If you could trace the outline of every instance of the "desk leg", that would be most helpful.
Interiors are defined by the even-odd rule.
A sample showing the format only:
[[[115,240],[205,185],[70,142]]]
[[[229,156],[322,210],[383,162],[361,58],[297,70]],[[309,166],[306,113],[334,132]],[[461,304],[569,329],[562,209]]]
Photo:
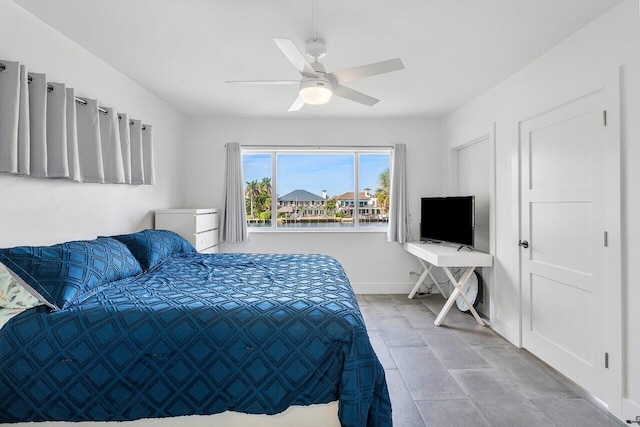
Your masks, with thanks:
[[[444,290],[441,288],[436,279],[431,272],[432,271],[429,271],[429,275],[434,284],[438,289],[444,299],[447,299],[447,296]]]
[[[425,262],[419,259],[420,262],[423,268],[423,272],[417,281],[415,285],[408,296],[409,299],[413,299],[413,298],[418,291],[423,282],[428,275],[431,275],[430,270],[431,266],[426,264]]]
[[[438,315],[434,323],[436,326],[440,326],[444,318],[448,313],[458,296],[460,294],[467,304],[476,320],[480,325],[485,326],[485,324],[473,306],[468,300],[467,296],[462,290],[468,280],[475,269],[475,267],[468,267],[463,274],[459,282],[455,278],[448,267],[442,267],[450,281],[454,286],[454,290]]]
[[[420,287],[423,283],[427,276],[429,276],[445,300],[447,298],[446,294],[440,286],[435,278],[431,272],[433,265],[426,263],[423,259],[417,258],[423,268],[423,272],[408,296],[409,299],[412,299],[418,291]]]

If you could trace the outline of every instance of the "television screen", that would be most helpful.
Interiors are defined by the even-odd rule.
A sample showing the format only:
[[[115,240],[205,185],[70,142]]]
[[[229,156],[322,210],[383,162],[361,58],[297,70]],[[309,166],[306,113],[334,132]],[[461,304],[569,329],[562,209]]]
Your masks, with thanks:
[[[421,199],[421,212],[420,239],[423,241],[437,241],[448,242],[474,247],[474,196],[463,196],[461,197],[426,197]]]

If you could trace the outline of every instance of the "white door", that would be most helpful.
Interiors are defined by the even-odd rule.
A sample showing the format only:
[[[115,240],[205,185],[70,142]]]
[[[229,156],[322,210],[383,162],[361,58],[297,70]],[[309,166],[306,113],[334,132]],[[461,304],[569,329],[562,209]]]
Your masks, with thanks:
[[[521,251],[522,285],[522,341],[525,348],[595,395],[603,398],[605,390],[605,333],[604,322],[606,311],[604,273],[605,193],[605,131],[603,117],[604,93],[598,92],[563,105],[520,124],[521,176],[521,242]]]

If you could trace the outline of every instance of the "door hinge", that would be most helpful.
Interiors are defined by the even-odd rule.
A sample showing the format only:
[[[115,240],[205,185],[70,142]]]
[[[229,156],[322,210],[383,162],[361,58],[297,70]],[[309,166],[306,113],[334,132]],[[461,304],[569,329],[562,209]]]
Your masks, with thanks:
[[[605,368],[609,369],[609,356],[608,352],[605,352],[605,359],[604,357],[605,363]]]
[[[608,247],[608,232],[606,231],[604,231],[604,247]]]
[[[607,112],[605,109],[603,112],[603,125],[606,126],[607,126]]]

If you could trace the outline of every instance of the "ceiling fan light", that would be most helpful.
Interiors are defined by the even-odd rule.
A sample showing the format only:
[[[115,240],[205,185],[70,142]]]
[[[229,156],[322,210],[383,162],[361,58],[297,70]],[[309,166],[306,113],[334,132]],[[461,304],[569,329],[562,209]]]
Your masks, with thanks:
[[[303,99],[306,104],[319,105],[327,103],[330,99],[332,95],[332,90],[325,85],[311,85],[313,86],[302,87],[299,92],[300,97]]]

